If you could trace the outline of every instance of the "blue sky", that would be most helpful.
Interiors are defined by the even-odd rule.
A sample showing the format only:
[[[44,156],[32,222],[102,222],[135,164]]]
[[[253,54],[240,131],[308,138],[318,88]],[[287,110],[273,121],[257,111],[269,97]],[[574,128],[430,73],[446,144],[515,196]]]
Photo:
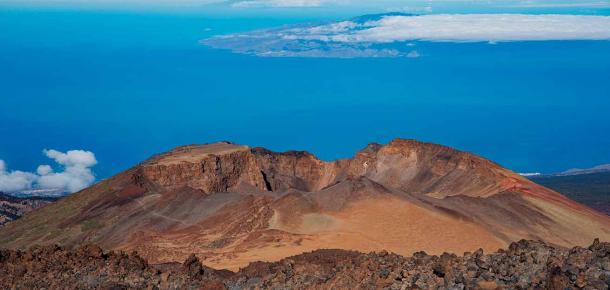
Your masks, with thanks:
[[[469,1],[457,0],[417,0],[413,1],[405,0],[381,0],[375,1],[353,0],[176,0],[131,0],[125,1],[113,0],[1,0],[0,5],[18,7],[78,8],[124,10],[159,10],[164,11],[173,10],[244,14],[255,13],[284,13],[305,15],[309,14],[318,15],[324,14],[353,15],[394,11],[416,13],[445,13],[450,12],[467,13],[495,12],[500,11],[514,13],[543,13],[607,14],[610,9],[610,2],[606,0],[581,0],[577,1],[555,0],[497,0],[491,1],[473,0]]]

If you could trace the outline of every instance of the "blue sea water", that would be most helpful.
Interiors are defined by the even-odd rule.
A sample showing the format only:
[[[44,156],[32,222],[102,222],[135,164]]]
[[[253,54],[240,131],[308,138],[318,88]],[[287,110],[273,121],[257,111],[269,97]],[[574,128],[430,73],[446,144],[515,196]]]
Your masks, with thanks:
[[[610,162],[610,41],[566,41],[487,43],[417,43],[420,58],[268,58],[237,54],[200,45],[199,40],[215,35],[301,22],[338,19],[357,15],[276,14],[272,15],[227,15],[208,13],[158,12],[52,9],[0,9],[0,156],[12,169],[33,170],[38,164],[49,163],[41,153],[43,148],[92,150],[100,162],[94,169],[100,179],[108,177],[152,155],[179,145],[225,140],[282,151],[292,149],[307,150],[326,160],[349,157],[369,142],[386,142],[396,137],[413,138],[447,145],[480,154],[518,172],[552,172]]]

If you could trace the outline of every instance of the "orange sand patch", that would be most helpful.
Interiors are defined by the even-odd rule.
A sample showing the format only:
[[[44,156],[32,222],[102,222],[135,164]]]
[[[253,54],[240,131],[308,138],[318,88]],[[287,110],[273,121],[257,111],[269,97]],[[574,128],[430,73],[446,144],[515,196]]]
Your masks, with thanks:
[[[478,249],[493,250],[503,247],[505,243],[480,226],[425,209],[403,200],[394,198],[383,198],[379,199],[359,201],[335,216],[343,222],[337,232],[348,234],[357,239],[351,240],[340,239],[341,243],[349,245],[350,249],[362,251],[386,250],[409,256],[416,251],[424,251],[434,254],[445,252],[461,253]]]
[[[342,212],[316,216],[306,215],[302,226],[294,234],[302,236],[302,240],[298,244],[294,243],[280,242],[251,248],[244,252],[236,253],[233,258],[214,262],[208,261],[207,265],[217,268],[226,268],[232,270],[236,270],[254,261],[276,261],[289,256],[318,249],[334,248],[366,252],[386,250],[404,255],[410,255],[418,251],[425,251],[431,254],[440,254],[444,252],[461,253],[482,248],[486,251],[493,251],[506,246],[504,242],[480,226],[453,218],[421,208],[406,201],[394,198],[373,199],[356,202]],[[318,227],[311,221],[323,221]],[[331,216],[336,220],[330,221]]]

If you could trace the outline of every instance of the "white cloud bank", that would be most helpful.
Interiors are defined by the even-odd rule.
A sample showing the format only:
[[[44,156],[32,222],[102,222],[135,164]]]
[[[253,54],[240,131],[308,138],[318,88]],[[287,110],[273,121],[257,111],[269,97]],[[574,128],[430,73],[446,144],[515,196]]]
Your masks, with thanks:
[[[38,166],[36,173],[17,171],[9,171],[4,161],[0,159],[0,191],[7,192],[15,192],[27,190],[34,188],[57,189],[72,193],[90,186],[95,180],[95,176],[91,169],[97,162],[94,154],[90,151],[78,150],[71,150],[64,153],[56,150],[43,150],[44,154],[63,167],[63,171],[57,172],[49,165],[42,165]]]
[[[525,14],[455,14],[411,15],[400,13],[389,13],[377,15],[367,15],[344,21],[319,24],[303,24],[273,29],[260,30],[244,33],[217,36],[201,41],[208,46],[229,49],[235,52],[265,56],[332,57],[413,57],[420,56],[400,43],[410,44],[416,41],[449,42],[487,42],[492,43],[516,41],[585,40],[610,40],[610,16],[543,14],[539,15]]]
[[[437,15],[407,16],[386,16],[376,21],[372,21],[356,25],[352,21],[343,22],[342,26],[346,28],[332,33],[326,33],[332,31],[336,24],[331,24],[309,28],[284,36],[297,39],[331,41],[336,42],[369,42],[378,43],[413,40],[470,42],[483,41],[532,41],[555,40],[603,40],[610,39],[610,16],[574,15],[555,15],[503,14],[439,14]]]
[[[16,171],[8,172],[6,167],[6,163],[2,160],[0,160],[0,191],[9,192],[13,192],[31,188],[33,182],[36,180],[37,176],[34,174],[28,172]]]

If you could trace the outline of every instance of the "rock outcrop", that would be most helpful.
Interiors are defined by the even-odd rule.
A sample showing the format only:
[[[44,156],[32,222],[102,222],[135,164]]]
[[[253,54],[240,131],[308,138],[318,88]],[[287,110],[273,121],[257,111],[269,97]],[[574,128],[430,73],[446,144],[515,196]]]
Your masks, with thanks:
[[[610,285],[610,244],[596,241],[587,248],[575,247],[571,249],[557,248],[541,242],[523,240],[510,244],[507,249],[488,254],[481,249],[459,255],[444,253],[439,256],[418,252],[409,257],[383,251],[366,254],[343,250],[319,250],[286,258],[276,262],[255,262],[236,272],[217,270],[204,266],[193,254],[183,263],[152,265],[135,253],[113,252],[103,252],[98,246],[88,245],[69,250],[56,246],[35,247],[26,251],[0,250],[0,288],[7,289],[244,289],[597,289],[608,289]]]
[[[184,146],[153,157],[130,169],[49,206],[36,211],[0,229],[0,247],[23,249],[33,245],[57,244],[70,247],[94,242],[105,249],[136,251],[153,263],[181,262],[194,253],[204,265],[220,269],[236,269],[254,261],[276,261],[289,256],[324,248],[337,248],[364,252],[386,250],[407,256],[421,250],[432,253],[473,251],[477,249],[495,250],[521,239],[541,240],[554,245],[569,247],[585,244],[598,237],[605,241],[610,240],[610,217],[585,207],[481,157],[439,145],[409,140],[397,139],[385,145],[370,144],[350,159],[323,161],[306,152],[294,151],[281,153],[223,142],[214,144]]]

